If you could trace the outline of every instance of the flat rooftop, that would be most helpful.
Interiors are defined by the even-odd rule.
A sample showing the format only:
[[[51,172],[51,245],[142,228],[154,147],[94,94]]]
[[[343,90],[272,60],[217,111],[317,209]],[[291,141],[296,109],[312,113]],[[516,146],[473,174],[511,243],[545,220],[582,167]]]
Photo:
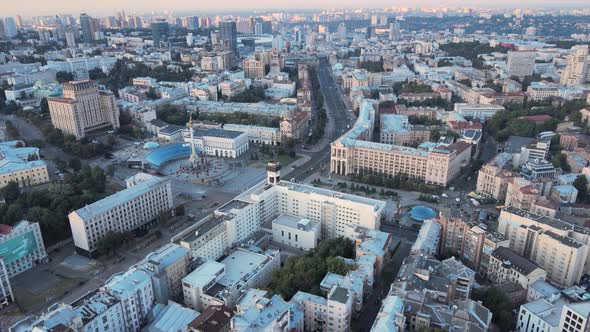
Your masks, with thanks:
[[[267,256],[246,250],[238,250],[232,252],[232,253],[221,262],[225,267],[225,275],[220,279],[218,283],[226,287],[231,287],[242,280],[246,280],[254,274],[256,270],[265,264],[268,260]]]

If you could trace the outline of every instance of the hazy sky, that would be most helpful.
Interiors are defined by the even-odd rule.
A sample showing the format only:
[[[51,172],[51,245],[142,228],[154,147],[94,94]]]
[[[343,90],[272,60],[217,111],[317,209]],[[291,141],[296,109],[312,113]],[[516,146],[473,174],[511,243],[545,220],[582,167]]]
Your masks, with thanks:
[[[528,7],[532,8],[547,7],[581,6],[590,7],[588,0],[468,0],[400,0],[394,1],[372,0],[318,0],[314,1],[306,0],[293,0],[287,1],[273,0],[166,0],[41,0],[0,0],[3,2],[0,16],[14,15],[18,13],[27,16],[43,14],[68,13],[75,15],[84,12],[95,14],[110,14],[122,8],[130,13],[135,12],[139,13],[153,10],[186,11],[216,11],[238,9],[301,9],[344,7],[352,8],[360,7],[423,6],[450,6],[455,5],[489,7]]]

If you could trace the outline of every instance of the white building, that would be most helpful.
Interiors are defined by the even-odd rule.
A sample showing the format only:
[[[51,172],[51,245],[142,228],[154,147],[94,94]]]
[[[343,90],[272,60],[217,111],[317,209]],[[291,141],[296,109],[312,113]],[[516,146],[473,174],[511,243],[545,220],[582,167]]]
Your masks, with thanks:
[[[547,273],[541,268],[527,259],[517,254],[509,248],[503,247],[498,247],[491,253],[487,274],[488,278],[495,283],[499,283],[510,282],[518,284],[525,289],[528,289],[529,285],[538,280],[545,280]]]
[[[142,326],[144,319],[151,310],[154,303],[154,296],[152,283],[150,275],[139,269],[132,268],[125,272],[115,275],[108,279],[104,286],[101,289],[121,302],[123,309],[121,317],[126,324],[126,331],[130,331],[134,332],[139,331]]]
[[[299,291],[293,297],[290,301],[299,311],[303,312],[305,331],[311,331],[342,332],[349,331],[353,308],[353,297],[350,291],[342,287],[334,286],[326,298]]]
[[[229,307],[233,307],[242,293],[251,288],[264,287],[270,283],[272,272],[280,267],[280,255],[278,251],[263,251],[252,246],[252,250],[240,248],[234,251],[221,262],[207,261],[198,267],[183,279],[183,293],[185,305],[195,310],[202,311],[206,309],[211,305],[219,305],[223,304]]]
[[[16,182],[21,187],[25,187],[32,186],[49,182],[49,175],[46,163],[40,159],[39,149],[34,147],[16,147],[20,141],[0,142],[0,188],[4,187],[11,182]]]
[[[570,293],[568,296],[559,296],[553,299],[541,298],[525,304],[521,305],[516,326],[517,332],[560,332],[565,331],[570,332],[583,332],[589,330],[588,321],[590,313],[590,302],[580,298],[572,297]]]
[[[486,104],[476,104],[456,103],[454,107],[454,111],[460,114],[465,117],[466,116],[484,121],[494,116],[498,112],[503,111],[506,109],[500,105]]]
[[[281,137],[280,130],[277,128],[256,126],[249,125],[233,124],[226,124],[222,127],[227,130],[247,133],[249,141],[252,143],[260,144],[273,145],[279,145],[281,141]]]
[[[303,250],[309,250],[315,248],[321,236],[321,230],[319,222],[313,222],[308,219],[293,216],[291,215],[283,214],[272,221],[272,227],[273,241],[282,244]]]
[[[10,281],[6,267],[4,263],[3,258],[0,258],[0,308],[14,301],[14,297],[11,286]]]
[[[63,71],[73,73],[76,80],[82,80],[89,79],[89,70],[99,69],[106,74],[108,74],[115,64],[118,59],[114,57],[102,56],[96,56],[92,57],[67,58],[65,61],[48,61],[47,65],[42,68],[47,69],[52,69],[58,72]]]
[[[507,71],[508,77],[515,76],[522,80],[524,77],[533,75],[536,53],[531,51],[509,51],[507,59]]]
[[[93,256],[102,237],[109,232],[115,232],[122,233],[134,230],[147,225],[157,219],[161,213],[166,213],[173,208],[173,199],[170,181],[164,178],[152,177],[151,178],[77,210],[69,214],[69,219],[75,246],[78,253],[88,256]]]
[[[442,226],[434,220],[428,219],[423,222],[419,232],[416,240],[412,246],[411,251],[413,254],[424,253],[430,255],[434,255],[438,254],[439,245],[442,228]]]
[[[36,265],[46,261],[47,257],[40,228],[38,223],[23,220],[13,226],[0,224],[0,256],[2,260],[4,268],[9,279],[32,268]]]
[[[248,142],[248,134],[244,132],[212,128],[210,129],[193,129],[193,139],[196,147],[201,151],[206,154],[218,157],[223,157],[236,158],[248,150],[249,147]],[[191,136],[189,130],[184,130],[183,135],[185,142],[191,142]]]
[[[212,260],[216,260],[222,257],[230,246],[226,229],[226,218],[222,217],[217,218],[212,215],[210,215],[187,229],[171,240],[174,241],[179,241],[180,245],[190,250],[193,259],[200,258]]]
[[[286,331],[291,327],[295,326],[295,331],[303,331],[303,320],[301,316],[297,322],[293,322],[291,318],[296,316],[291,315],[290,304],[278,295],[274,295],[270,298],[266,297],[267,291],[256,289],[250,289],[240,298],[236,306],[236,314],[231,320],[231,330],[237,332],[242,331],[246,332],[255,331],[265,332]]]

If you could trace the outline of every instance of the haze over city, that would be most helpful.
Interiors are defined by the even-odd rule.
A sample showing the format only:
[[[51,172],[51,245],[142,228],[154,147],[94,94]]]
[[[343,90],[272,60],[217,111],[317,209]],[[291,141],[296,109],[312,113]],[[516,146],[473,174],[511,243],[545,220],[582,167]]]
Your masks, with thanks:
[[[3,1],[0,19],[0,332],[418,332],[431,331],[510,332],[590,332],[590,2],[575,0],[314,1],[226,0],[212,1],[150,0],[54,1]]]

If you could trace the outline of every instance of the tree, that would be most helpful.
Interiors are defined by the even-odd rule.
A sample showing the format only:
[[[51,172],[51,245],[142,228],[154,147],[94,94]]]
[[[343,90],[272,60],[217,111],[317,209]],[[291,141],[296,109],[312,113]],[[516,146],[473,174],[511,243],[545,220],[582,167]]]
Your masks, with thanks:
[[[68,165],[72,170],[76,171],[76,172],[80,170],[82,166],[82,164],[79,158],[74,157],[69,160]]]
[[[589,198],[588,193],[588,180],[584,174],[580,174],[582,175],[578,175],[572,184],[578,191],[577,202],[579,203],[583,203],[587,202]]]
[[[40,109],[41,113],[45,114],[49,113],[49,108],[47,98],[42,98],[40,104]]]
[[[512,304],[506,295],[496,288],[488,288],[482,293],[474,293],[474,299],[482,301],[482,304],[491,311],[493,315],[492,318],[493,322],[498,326],[501,331],[509,331],[512,325],[512,317],[511,312],[513,308]]]
[[[17,200],[19,198],[20,194],[20,188],[17,182],[11,181],[4,187],[4,188],[0,189],[1,194],[8,203],[13,202]]]
[[[56,80],[60,83],[62,83],[72,81],[74,80],[74,75],[71,73],[63,71],[60,71],[56,73]]]
[[[146,93],[146,98],[147,98],[151,100],[155,100],[159,99],[159,97],[156,91],[153,87],[150,87]]]

